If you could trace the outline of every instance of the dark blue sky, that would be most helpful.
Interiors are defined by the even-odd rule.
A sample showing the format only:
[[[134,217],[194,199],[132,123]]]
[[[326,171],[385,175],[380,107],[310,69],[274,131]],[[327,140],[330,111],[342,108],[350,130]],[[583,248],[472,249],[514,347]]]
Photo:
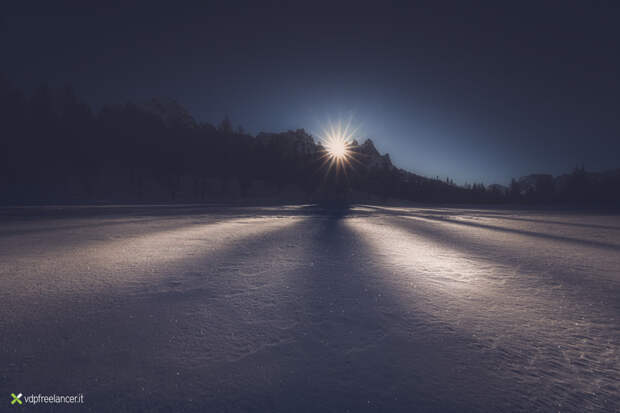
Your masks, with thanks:
[[[303,128],[317,134],[328,121],[353,118],[361,138],[372,137],[380,151],[389,152],[397,166],[428,176],[450,176],[460,183],[478,181],[507,183],[510,178],[536,172],[563,173],[582,163],[590,170],[620,168],[620,27],[620,9],[611,2],[534,2],[506,7],[505,2],[436,4],[429,2],[403,8],[362,7],[359,2],[336,7],[334,2],[319,6],[258,7],[239,4],[227,7],[204,4],[201,9],[176,9],[173,3],[145,8],[96,10],[51,8],[27,13],[10,13],[1,20],[2,72],[14,83],[28,90],[45,80],[55,87],[70,82],[81,97],[98,108],[101,104],[143,100],[160,95],[175,98],[200,120],[218,123],[227,112],[235,124],[240,124],[251,133]]]

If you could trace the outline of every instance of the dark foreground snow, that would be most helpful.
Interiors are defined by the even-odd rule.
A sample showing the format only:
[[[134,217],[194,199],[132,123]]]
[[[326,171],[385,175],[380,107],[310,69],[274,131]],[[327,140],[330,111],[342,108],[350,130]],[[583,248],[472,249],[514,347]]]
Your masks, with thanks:
[[[211,209],[197,208],[147,208],[4,209],[0,231],[0,389],[10,410],[10,393],[84,394],[85,405],[55,407],[56,411],[318,411],[615,411],[620,410],[620,219],[617,215],[359,206],[345,211],[305,207]]]

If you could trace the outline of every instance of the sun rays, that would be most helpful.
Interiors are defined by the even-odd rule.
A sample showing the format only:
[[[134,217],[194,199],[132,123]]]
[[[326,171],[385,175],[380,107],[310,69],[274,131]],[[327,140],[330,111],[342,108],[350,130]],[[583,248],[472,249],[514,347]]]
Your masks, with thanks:
[[[340,121],[335,123],[329,123],[322,133],[320,137],[321,144],[324,148],[323,161],[327,168],[327,173],[334,168],[337,174],[340,170],[346,173],[346,168],[349,167],[354,160],[354,153],[352,149],[354,145],[354,139],[357,129],[352,127],[351,121],[345,122]]]

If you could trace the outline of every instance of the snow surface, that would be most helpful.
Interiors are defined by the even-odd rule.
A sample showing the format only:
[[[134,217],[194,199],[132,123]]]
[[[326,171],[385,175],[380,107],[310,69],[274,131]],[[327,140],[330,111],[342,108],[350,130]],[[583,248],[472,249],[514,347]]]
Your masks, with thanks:
[[[510,411],[620,411],[620,217],[616,215],[488,209],[398,208],[364,205],[344,210],[326,210],[312,206],[248,208],[156,207],[5,209],[0,212],[0,386],[5,393],[84,394],[85,403],[72,411]]]

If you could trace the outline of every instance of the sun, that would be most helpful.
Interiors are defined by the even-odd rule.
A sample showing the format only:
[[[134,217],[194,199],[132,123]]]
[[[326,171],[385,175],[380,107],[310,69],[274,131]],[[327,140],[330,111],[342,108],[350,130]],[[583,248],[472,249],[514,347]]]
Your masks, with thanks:
[[[340,159],[346,159],[349,153],[349,142],[346,141],[344,137],[340,136],[334,136],[325,142],[325,148],[328,154],[331,158]]]
[[[352,148],[354,135],[356,130],[351,127],[351,122],[342,122],[330,123],[324,130],[321,136],[321,143],[325,151],[324,155],[326,163],[328,163],[328,170],[333,167],[337,170],[343,169],[350,164],[353,159],[353,153]]]

